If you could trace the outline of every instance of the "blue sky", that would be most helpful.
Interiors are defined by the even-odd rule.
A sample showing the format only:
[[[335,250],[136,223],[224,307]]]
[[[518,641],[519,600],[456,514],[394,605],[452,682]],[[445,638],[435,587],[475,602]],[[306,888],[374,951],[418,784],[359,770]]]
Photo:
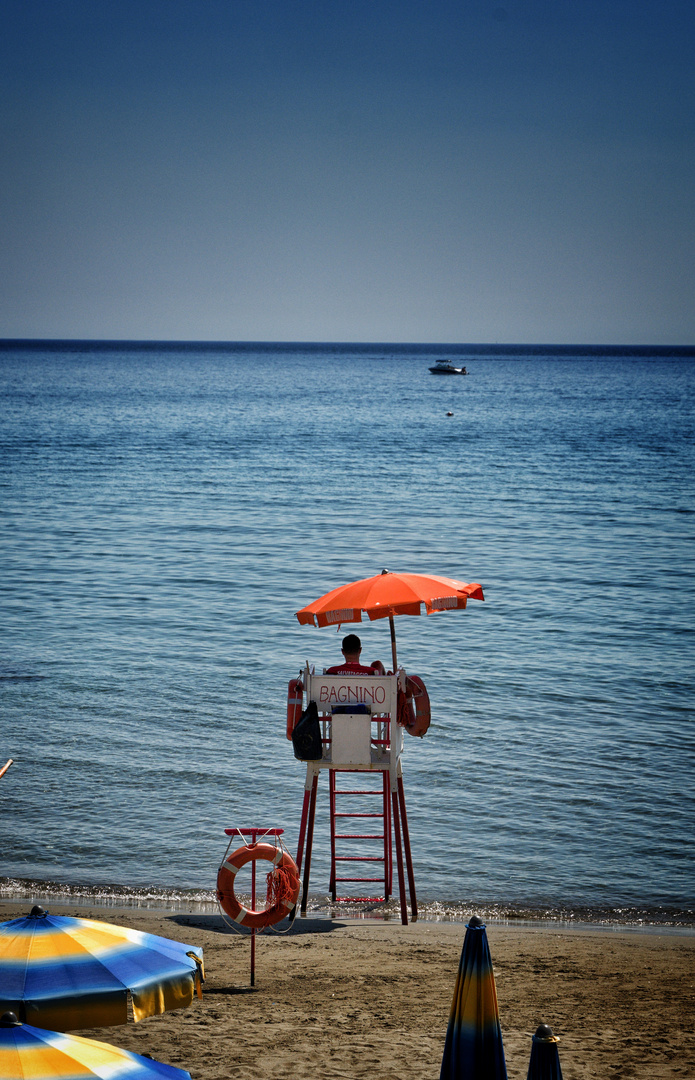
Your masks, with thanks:
[[[0,337],[80,337],[141,339],[694,344],[695,340],[695,105],[693,0],[342,0],[2,0],[0,7],[0,139]]]

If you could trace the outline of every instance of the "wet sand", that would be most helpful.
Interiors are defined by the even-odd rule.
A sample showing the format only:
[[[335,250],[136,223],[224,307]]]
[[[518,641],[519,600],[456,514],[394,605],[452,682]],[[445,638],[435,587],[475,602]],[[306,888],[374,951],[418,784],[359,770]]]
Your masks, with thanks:
[[[125,925],[204,948],[206,979],[204,994],[191,1007],[126,1026],[77,1031],[188,1070],[194,1080],[332,1080],[438,1080],[448,1017],[465,930],[464,925],[420,922],[408,926],[375,920],[297,919],[291,931],[281,936],[268,930],[256,938],[256,987],[250,988],[250,940],[229,930],[219,915],[47,904],[52,914],[69,914]],[[646,931],[487,925],[487,931],[494,967],[509,1080],[526,1080],[533,1033],[540,1022],[549,1023],[558,1037],[563,1080],[654,1080],[695,1077],[695,935],[663,930]],[[32,904],[0,901],[0,922],[26,915]]]

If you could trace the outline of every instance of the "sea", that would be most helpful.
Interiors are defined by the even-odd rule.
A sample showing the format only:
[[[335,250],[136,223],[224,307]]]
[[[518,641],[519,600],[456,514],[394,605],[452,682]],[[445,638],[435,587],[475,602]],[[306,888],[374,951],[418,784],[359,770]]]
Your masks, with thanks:
[[[287,687],[308,661],[318,669],[339,662],[342,634],[358,631],[366,659],[391,660],[388,620],[321,629],[299,625],[294,613],[335,586],[388,570],[438,574],[482,585],[485,598],[462,610],[395,619],[399,664],[424,680],[432,703],[432,724],[424,740],[405,738],[403,775],[420,919],[456,920],[477,912],[490,919],[695,927],[695,792],[693,743],[695,451],[695,349],[669,347],[34,341],[0,341],[0,766],[13,759],[0,781],[0,898],[216,910],[215,879],[233,827],[282,828],[287,850],[296,855],[306,772],[286,737]],[[320,777],[308,912],[330,917],[328,784]],[[398,890],[389,904],[353,905],[353,916],[398,918]],[[428,367],[443,357],[467,366],[467,376],[433,377]]]

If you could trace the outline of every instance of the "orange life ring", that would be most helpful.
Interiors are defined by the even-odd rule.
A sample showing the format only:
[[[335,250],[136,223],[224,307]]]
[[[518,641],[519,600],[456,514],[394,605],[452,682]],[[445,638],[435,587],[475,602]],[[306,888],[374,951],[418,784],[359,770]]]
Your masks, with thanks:
[[[293,731],[300,719],[302,714],[303,698],[303,685],[300,679],[291,679],[288,685],[287,722],[286,734],[288,740],[291,740]]]
[[[283,850],[266,843],[257,843],[250,846],[243,846],[225,858],[219,869],[217,879],[217,898],[224,911],[237,923],[252,929],[262,929],[281,921],[296,904],[300,889],[299,871],[293,859]],[[261,911],[255,911],[243,907],[236,898],[234,890],[235,877],[239,869],[247,863],[257,859],[265,859],[274,864],[275,870],[268,875],[269,880],[279,871],[283,872],[278,877],[283,884],[273,905]],[[268,894],[270,898],[273,891],[269,882]]]
[[[398,691],[398,722],[410,735],[424,737],[430,725],[431,719],[429,696],[423,681],[418,676],[406,676],[406,692]]]
[[[415,719],[412,696],[412,692],[408,687],[406,682],[405,692],[399,688],[397,694],[397,720],[398,724],[408,730],[413,726]]]
[[[431,722],[431,710],[429,697],[424,682],[417,676],[408,676],[407,680],[411,685],[415,711],[414,723],[407,728],[409,734],[416,736],[423,737],[428,730]]]

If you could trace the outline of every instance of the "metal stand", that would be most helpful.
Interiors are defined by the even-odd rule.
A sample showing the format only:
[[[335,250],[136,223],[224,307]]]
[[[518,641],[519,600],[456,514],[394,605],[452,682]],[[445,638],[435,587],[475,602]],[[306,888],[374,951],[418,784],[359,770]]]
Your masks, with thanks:
[[[386,842],[390,846],[395,841],[401,920],[403,925],[408,925],[408,913],[406,893],[406,879],[413,921],[417,918],[418,911],[411,848],[410,843],[402,775],[396,777],[396,789],[391,791],[391,821],[393,825],[393,842],[391,838],[390,822],[386,822]],[[308,901],[311,860],[320,767],[308,762],[296,862],[301,875],[303,859],[305,860],[300,911],[306,915]],[[335,860],[332,856],[330,888],[334,899],[336,878]],[[352,880],[374,880],[365,878],[353,878]],[[385,891],[387,899],[390,888]],[[355,901],[366,899],[354,897]],[[342,902],[350,897],[341,897]]]
[[[241,838],[250,837],[252,841],[246,845],[250,849],[254,847],[260,838],[281,836],[285,830],[280,828],[242,828],[236,827],[224,829],[225,834],[229,836],[239,835]],[[255,959],[256,929],[252,927],[250,937],[251,944],[250,961],[250,986],[255,987]],[[251,909],[255,911],[256,893],[256,860],[251,861]]]

